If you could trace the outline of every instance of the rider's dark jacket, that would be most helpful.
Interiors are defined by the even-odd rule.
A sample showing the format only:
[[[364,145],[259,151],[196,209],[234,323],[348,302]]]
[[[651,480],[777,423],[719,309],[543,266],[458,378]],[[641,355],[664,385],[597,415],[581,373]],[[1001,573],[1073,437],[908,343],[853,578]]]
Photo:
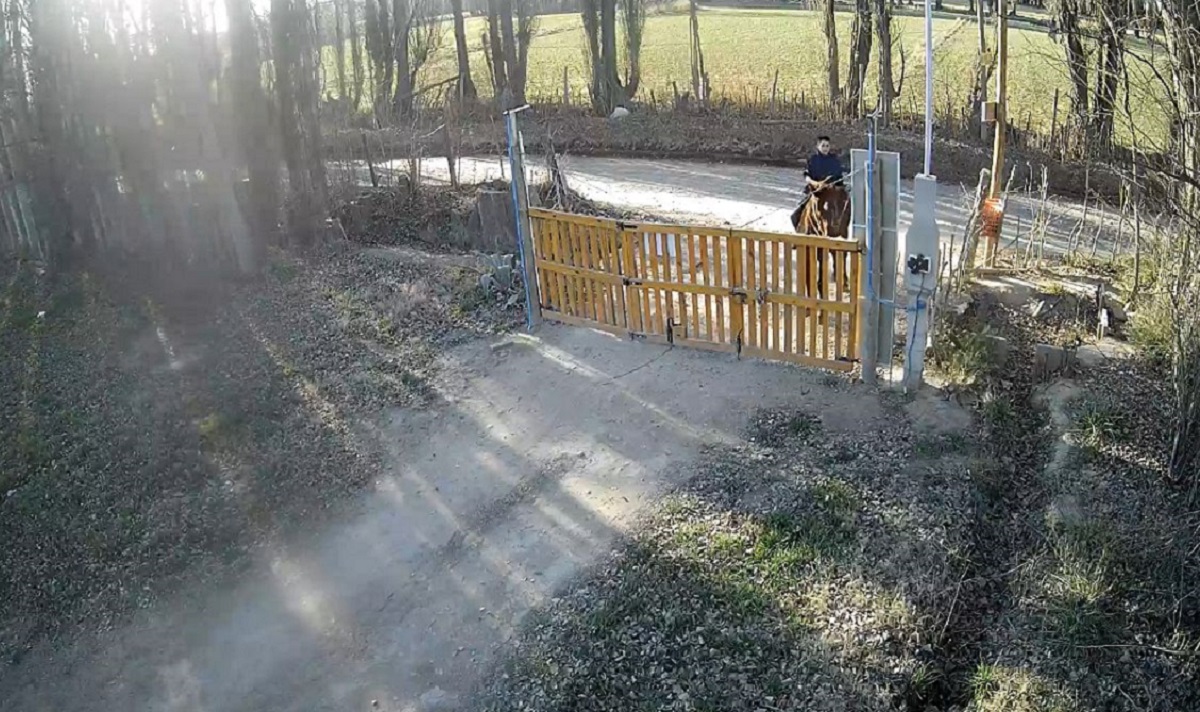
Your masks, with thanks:
[[[839,158],[833,154],[823,154],[817,151],[808,161],[806,169],[807,176],[813,180],[818,182],[832,179],[839,182],[843,177],[844,172]]]

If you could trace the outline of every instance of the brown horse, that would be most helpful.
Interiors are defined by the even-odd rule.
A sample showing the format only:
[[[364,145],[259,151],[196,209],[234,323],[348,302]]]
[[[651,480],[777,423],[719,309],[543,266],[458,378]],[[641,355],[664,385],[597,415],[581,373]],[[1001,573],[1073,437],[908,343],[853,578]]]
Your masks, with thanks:
[[[791,218],[795,231],[800,234],[834,238],[848,238],[851,215],[849,194],[843,186],[835,184],[820,184],[812,189],[810,198],[793,212]],[[826,299],[823,278],[829,267],[824,249],[816,249],[816,258],[820,268],[817,279],[817,298]],[[848,279],[848,275],[843,275],[843,281]]]
[[[851,214],[849,194],[843,186],[820,184],[812,189],[810,198],[792,214],[791,219],[796,233],[825,237],[842,238],[848,237]]]

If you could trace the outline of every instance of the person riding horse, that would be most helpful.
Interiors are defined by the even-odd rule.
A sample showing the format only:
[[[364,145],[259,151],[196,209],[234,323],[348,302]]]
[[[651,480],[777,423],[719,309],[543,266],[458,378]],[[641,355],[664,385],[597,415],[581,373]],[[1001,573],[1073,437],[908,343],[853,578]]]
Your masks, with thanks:
[[[831,150],[831,143],[828,136],[820,136],[817,143],[817,151],[809,160],[805,171],[806,182],[800,203],[791,216],[792,224],[797,233],[834,238],[848,238],[850,216],[849,205],[849,196],[843,184],[845,176],[841,162]],[[817,292],[816,297],[826,299],[824,277],[828,269],[826,250],[818,248],[815,252],[816,261],[820,267],[817,272]],[[846,282],[848,275],[842,275],[842,282]]]
[[[796,214],[799,215],[807,201],[818,191],[828,186],[841,185],[844,178],[844,172],[840,159],[832,151],[830,136],[818,136],[817,151],[808,160],[805,173],[806,182]]]

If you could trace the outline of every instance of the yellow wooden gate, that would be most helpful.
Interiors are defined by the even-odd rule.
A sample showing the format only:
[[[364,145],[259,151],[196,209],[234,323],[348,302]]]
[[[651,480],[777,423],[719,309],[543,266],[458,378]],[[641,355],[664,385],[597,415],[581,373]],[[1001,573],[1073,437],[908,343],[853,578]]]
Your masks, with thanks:
[[[544,318],[602,329],[619,335],[848,371],[858,357],[860,254],[858,243],[839,239],[683,225],[637,224],[530,208],[540,307]]]

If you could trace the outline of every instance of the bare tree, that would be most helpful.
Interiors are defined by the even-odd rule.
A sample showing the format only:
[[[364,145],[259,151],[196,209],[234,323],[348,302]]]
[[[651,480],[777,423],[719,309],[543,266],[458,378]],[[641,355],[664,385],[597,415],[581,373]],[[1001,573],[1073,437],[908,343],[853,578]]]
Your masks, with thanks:
[[[506,109],[524,103],[527,77],[528,53],[535,26],[534,9],[529,0],[488,0],[488,18],[487,29],[483,37],[486,58],[492,78],[495,100],[500,107]]]
[[[600,41],[600,23],[599,4],[600,0],[581,0],[581,7],[580,11],[587,44],[590,73],[590,94],[593,107],[598,113],[607,113],[605,97],[602,84],[603,72],[601,68],[604,61]]]
[[[393,41],[388,0],[366,0],[365,27],[367,53],[371,63],[375,80],[373,106],[377,124],[381,122],[391,98],[395,72]]]
[[[489,71],[492,79],[493,95],[500,106],[506,105],[505,93],[508,85],[507,70],[503,44],[501,40],[501,5],[500,0],[487,0],[487,10],[488,14],[486,30],[482,37],[485,50],[485,57],[488,63]]]
[[[1083,12],[1081,0],[1054,0],[1054,35],[1063,45],[1071,88],[1072,112],[1072,123],[1077,135],[1087,130],[1089,121],[1088,57],[1084,44],[1080,23]]]
[[[871,0],[856,0],[856,10],[853,22],[850,62],[850,75],[847,79],[845,97],[845,110],[851,115],[858,115],[862,103],[863,91],[871,56],[873,32]]]
[[[468,47],[463,14],[463,5],[462,0],[451,0],[458,71],[458,90],[460,98],[473,101],[477,98],[477,90],[471,76]]]
[[[891,8],[887,5],[886,0],[876,0],[875,14],[878,58],[878,103],[880,120],[883,125],[890,123],[893,113],[894,98],[899,95],[899,87],[893,77],[893,64],[892,59],[893,45]]]
[[[690,40],[689,44],[692,85],[692,91],[697,100],[704,102],[707,98],[707,76],[704,64],[704,60],[700,37],[698,15],[698,0],[689,0],[689,14]],[[598,53],[593,49],[593,55]]]
[[[1098,55],[1096,70],[1096,83],[1091,124],[1095,145],[1105,151],[1111,150],[1113,143],[1118,90],[1124,61],[1126,34],[1131,20],[1129,3],[1122,0],[1094,0],[1094,11],[1099,24]]]
[[[351,107],[352,111],[356,113],[361,110],[363,90],[365,81],[362,40],[359,29],[358,10],[359,0],[344,0],[346,9],[346,20],[348,25],[352,72]]]
[[[617,0],[582,0],[581,11],[588,44],[592,78],[591,84],[593,108],[599,113],[608,114],[616,107],[624,104],[630,96],[621,80],[617,25]]]
[[[835,0],[823,0],[821,8],[824,22],[823,30],[826,41],[826,70],[829,99],[833,106],[841,105],[842,97],[839,70],[839,59],[838,42],[835,9]],[[887,0],[876,0],[882,4]]]
[[[251,221],[255,234],[264,238],[275,233],[279,207],[277,160],[273,149],[267,100],[261,81],[261,58],[258,46],[250,0],[224,0],[229,24],[230,57],[229,80],[235,105],[235,127],[241,154],[249,175],[248,187]],[[261,244],[255,244],[255,260],[262,260]]]
[[[513,0],[499,0],[500,20],[501,53],[505,67],[505,85],[502,93],[501,108],[507,109],[524,104],[523,88],[525,82],[517,75],[521,68],[518,63],[518,52],[516,32],[513,14]]]
[[[334,50],[336,66],[335,73],[338,85],[338,97],[343,105],[348,104],[350,97],[346,72],[346,42],[343,5],[347,0],[333,0],[332,9],[334,18],[335,36],[335,45]]]
[[[307,5],[304,0],[272,0],[270,20],[273,32],[273,64],[275,72],[275,90],[279,111],[279,125],[291,197],[288,214],[290,231],[301,246],[313,245],[319,234],[319,220],[323,219],[327,203],[324,169],[320,153],[320,134],[315,117],[315,99],[311,86],[316,81],[309,41]]]
[[[1170,359],[1174,403],[1168,477],[1174,483],[1190,486],[1192,500],[1200,493],[1200,127],[1194,117],[1200,114],[1200,38],[1195,29],[1200,26],[1200,6],[1193,0],[1154,0],[1151,7],[1161,29],[1162,60],[1169,66],[1165,72],[1153,67],[1151,74],[1168,100],[1165,104],[1173,129],[1163,145],[1140,125],[1141,107],[1132,107],[1128,97],[1130,78],[1128,67],[1123,68],[1126,92],[1123,112],[1133,134],[1134,154],[1133,182],[1138,196],[1147,195],[1142,185],[1150,185],[1165,194],[1164,208],[1171,221],[1154,268],[1146,278],[1149,294],[1131,296],[1138,301],[1138,314],[1161,312],[1169,337],[1164,345]],[[1141,244],[1135,250],[1140,273]],[[1135,225],[1135,240],[1140,241],[1140,225]],[[1137,55],[1125,54],[1125,60],[1134,60]],[[1142,273],[1136,281],[1141,285]]]
[[[625,42],[624,46],[627,62],[625,69],[625,95],[631,98],[636,95],[640,81],[641,62],[640,57],[644,33],[646,18],[645,0],[621,0],[620,11]]]

